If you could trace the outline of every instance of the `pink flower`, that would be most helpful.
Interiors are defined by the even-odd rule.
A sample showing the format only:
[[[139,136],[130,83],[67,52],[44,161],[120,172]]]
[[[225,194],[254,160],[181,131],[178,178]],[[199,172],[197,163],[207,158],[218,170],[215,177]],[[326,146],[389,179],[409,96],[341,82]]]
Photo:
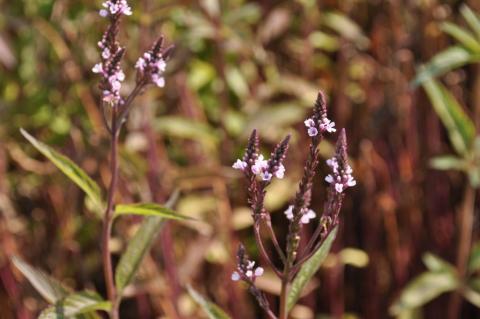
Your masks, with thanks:
[[[242,171],[247,167],[247,163],[246,162],[239,159],[237,159],[237,161],[231,166],[235,169],[242,170]]]

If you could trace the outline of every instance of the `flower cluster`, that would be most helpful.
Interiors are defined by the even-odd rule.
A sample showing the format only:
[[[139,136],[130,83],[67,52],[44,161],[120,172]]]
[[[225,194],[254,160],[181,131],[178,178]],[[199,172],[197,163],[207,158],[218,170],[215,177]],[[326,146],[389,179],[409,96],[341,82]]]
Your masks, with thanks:
[[[102,80],[100,83],[100,88],[102,91],[103,101],[113,106],[117,105],[121,101],[120,90],[126,74],[120,68],[121,57],[122,58],[125,50],[118,44],[117,37],[119,27],[119,23],[121,14],[127,14],[132,11],[125,0],[111,0],[103,3],[103,6],[107,9],[102,9],[101,15],[107,14],[111,14],[110,25],[104,33],[101,40],[97,43],[101,51],[101,62],[96,64],[92,69],[92,72],[102,76]]]
[[[265,270],[261,267],[257,267],[254,269],[255,265],[255,261],[248,261],[247,265],[244,267],[238,266],[237,271],[232,272],[231,279],[234,281],[239,281],[240,279],[244,280],[246,279],[251,281],[255,281],[256,278],[263,275],[264,271]]]
[[[269,168],[269,161],[264,159],[264,155],[258,155],[254,163],[251,167],[251,172],[256,175],[260,176],[263,181],[270,181],[273,176],[277,177],[278,179],[282,179],[285,173],[285,169],[284,165],[280,163],[272,173]],[[231,166],[235,169],[243,171],[248,168],[247,162],[239,159]]]
[[[143,56],[138,59],[135,65],[138,73],[138,78],[144,80],[148,83],[153,83],[159,87],[163,87],[165,85],[165,81],[163,75],[165,71],[166,67],[166,61],[171,52],[173,47],[168,48],[162,52],[162,47],[163,39],[162,37],[155,42],[151,49],[143,54]]]
[[[333,133],[331,132],[336,132],[335,123],[324,116],[318,123],[318,126],[316,123],[313,118],[309,118],[303,122],[308,129],[307,131],[309,136],[312,137],[316,136],[320,133],[326,132]]]
[[[132,13],[131,7],[128,4],[126,0],[106,0],[102,5],[105,9],[101,9],[99,13],[101,17],[106,17],[110,15],[112,16],[124,14],[125,15],[131,15]]]
[[[310,220],[315,218],[316,217],[316,213],[312,210],[307,208],[303,208],[299,211],[302,216],[300,220],[301,224],[307,224],[311,221]],[[294,216],[293,212],[294,206],[290,205],[284,213],[286,216],[288,220],[293,220]]]
[[[336,156],[326,161],[327,165],[332,168],[332,174],[327,175],[325,179],[329,184],[334,184],[335,189],[338,193],[342,193],[346,188],[351,187],[356,185],[356,182],[352,175],[353,169],[345,162],[340,164]]]
[[[102,58],[102,62],[97,64],[92,68],[92,72],[101,75],[103,79],[100,85],[102,90],[103,101],[112,105],[118,104],[121,99],[120,92],[122,82],[125,78],[125,75],[120,66],[120,60],[124,53],[124,49],[118,48],[117,52],[112,54],[109,48],[105,46],[101,40],[98,45],[103,49]]]

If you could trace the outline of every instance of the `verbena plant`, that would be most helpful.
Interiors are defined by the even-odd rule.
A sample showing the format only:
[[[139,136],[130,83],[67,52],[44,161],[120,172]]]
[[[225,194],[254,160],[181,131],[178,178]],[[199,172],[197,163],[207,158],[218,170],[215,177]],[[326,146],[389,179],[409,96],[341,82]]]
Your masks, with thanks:
[[[69,159],[38,140],[22,129],[25,138],[85,192],[90,202],[90,206],[104,222],[101,240],[102,260],[107,295],[105,299],[94,292],[88,291],[75,292],[43,272],[32,267],[18,257],[13,257],[13,262],[37,290],[51,305],[41,313],[40,318],[63,318],[68,317],[99,318],[95,311],[106,311],[112,319],[119,318],[119,307],[125,287],[130,284],[144,256],[148,250],[164,219],[173,219],[182,220],[188,218],[175,213],[171,208],[175,200],[175,196],[164,206],[154,203],[142,203],[124,204],[114,203],[119,173],[118,146],[121,129],[128,116],[136,97],[152,84],[163,88],[165,81],[163,75],[167,62],[174,47],[163,48],[163,37],[159,38],[135,63],[136,74],[135,85],[131,92],[124,97],[121,93],[122,83],[125,79],[125,74],[122,70],[121,63],[125,50],[117,40],[122,16],[132,15],[132,10],[125,0],[106,0],[99,14],[109,22],[107,28],[98,44],[101,52],[101,61],[93,67],[92,71],[100,76],[101,103],[100,107],[104,116],[104,123],[111,142],[110,175],[111,179],[107,191],[106,199],[102,196],[101,187],[80,168]],[[113,223],[116,218],[129,214],[148,216],[143,222],[134,237],[129,242],[116,268],[113,269],[109,247]]]
[[[439,81],[433,78],[454,69],[469,63],[476,63],[480,61],[480,17],[464,4],[460,11],[469,28],[464,28],[449,22],[443,22],[441,28],[458,42],[437,54],[421,69],[414,81],[415,85],[421,84],[428,96],[437,115],[446,129],[452,146],[456,154],[439,156],[431,159],[431,166],[436,169],[443,170],[455,170],[463,172],[467,178],[464,188],[463,200],[458,211],[458,247],[455,265],[451,264],[437,256],[430,253],[424,254],[423,261],[428,270],[424,272],[409,282],[390,308],[390,314],[402,317],[410,317],[427,303],[444,293],[453,292],[447,315],[448,318],[459,318],[461,311],[461,296],[476,306],[480,308],[480,278],[478,274],[480,267],[480,247],[476,244],[472,250],[472,235],[474,220],[474,207],[476,195],[476,191],[480,185],[480,138],[477,134],[474,122],[466,113],[463,108],[450,91]]]
[[[303,175],[293,202],[284,213],[289,224],[285,249],[281,247],[272,226],[270,214],[264,204],[266,190],[273,178],[283,178],[285,171],[283,162],[287,152],[290,135],[277,144],[268,160],[259,152],[259,140],[255,129],[251,134],[244,156],[233,164],[234,168],[243,171],[248,186],[248,202],[252,210],[253,228],[256,242],[262,257],[281,281],[280,303],[277,318],[266,297],[255,285],[256,278],[264,273],[263,267],[255,267],[255,262],[248,259],[244,246],[240,245],[237,254],[237,269],[232,275],[232,280],[245,282],[260,306],[272,318],[286,319],[290,311],[297,301],[303,288],[311,279],[326,257],[336,235],[345,188],[354,186],[356,182],[352,175],[352,170],[348,163],[346,135],[342,128],[337,141],[335,155],[326,162],[333,171],[325,179],[329,184],[327,199],[320,219],[316,220],[316,213],[310,208],[313,183],[320,159],[318,147],[325,134],[335,132],[335,123],[328,119],[325,98],[322,92],[319,92],[314,108],[313,116],[305,121],[310,141],[308,157],[305,163]],[[313,220],[319,222],[305,247],[300,247],[302,233],[301,227]],[[262,230],[270,236],[277,256],[281,261],[281,268],[274,265],[274,257],[268,253],[263,243]]]

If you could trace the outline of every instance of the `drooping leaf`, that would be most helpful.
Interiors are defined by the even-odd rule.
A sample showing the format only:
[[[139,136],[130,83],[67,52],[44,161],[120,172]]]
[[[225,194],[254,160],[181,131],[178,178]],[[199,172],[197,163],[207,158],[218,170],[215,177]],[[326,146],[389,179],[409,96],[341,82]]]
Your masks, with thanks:
[[[480,39],[480,20],[477,14],[472,11],[468,6],[464,4],[464,5],[461,6],[460,11],[463,17],[466,21],[470,28],[475,32],[476,36]]]
[[[438,156],[431,159],[430,162],[430,166],[435,169],[440,170],[464,170],[466,165],[464,159],[455,156],[447,155],[441,155],[443,156]]]
[[[430,79],[446,73],[451,70],[473,62],[480,61],[480,55],[474,54],[465,48],[460,46],[452,46],[436,54],[418,74],[413,82],[414,86],[417,86]]]
[[[434,109],[448,132],[451,143],[458,154],[463,156],[470,152],[473,146],[475,135],[475,128],[473,123],[453,96],[444,86],[437,81],[432,79],[423,82],[423,86],[427,93]]]
[[[427,268],[431,271],[436,272],[441,271],[445,271],[453,273],[455,273],[455,267],[446,261],[437,256],[433,254],[428,252],[428,253],[423,254],[422,259]]]
[[[38,270],[28,264],[18,257],[12,257],[12,261],[15,266],[27,279],[37,291],[48,303],[53,304],[64,297],[69,293],[69,290],[63,286],[60,282],[40,270]]]
[[[170,209],[164,206],[154,203],[136,203],[134,204],[122,204],[116,205],[115,210],[114,217],[117,217],[121,215],[133,215],[156,216],[161,217],[165,219],[184,220],[191,220],[192,218],[185,216],[181,215]]]
[[[110,302],[104,300],[96,293],[85,291],[86,292],[73,293],[58,301],[54,305],[47,308],[40,314],[39,319],[64,319],[101,310],[105,311],[109,311],[111,307]]]
[[[190,295],[198,305],[200,305],[204,312],[208,315],[209,319],[230,319],[230,316],[225,313],[222,309],[215,304],[207,300],[190,286],[188,286],[188,291]]]
[[[389,310],[392,315],[398,315],[408,310],[420,307],[432,300],[443,293],[455,290],[458,287],[459,283],[457,279],[451,272],[445,271],[438,271],[436,272],[425,272],[414,279],[406,286],[399,297],[390,308]]]
[[[299,272],[292,283],[291,288],[288,294],[287,301],[287,307],[290,311],[299,298],[303,289],[310,280],[318,270],[323,262],[327,256],[330,250],[337,233],[338,228],[336,226],[330,233],[320,247],[310,259],[305,262],[302,266]]]
[[[466,48],[471,51],[475,53],[480,53],[480,45],[479,41],[475,37],[475,36],[468,31],[452,23],[448,22],[444,22],[442,25],[442,30],[454,38],[459,42]]]
[[[141,262],[153,243],[156,236],[160,230],[164,220],[164,218],[157,216],[147,216],[144,220],[132,239],[128,243],[126,250],[121,257],[115,272],[115,280],[118,293],[121,296],[123,289],[131,282],[139,267]],[[178,192],[174,192],[164,207],[171,209],[178,197]]]
[[[22,134],[31,144],[54,164],[61,171],[78,186],[83,190],[92,201],[97,209],[96,213],[101,214],[103,204],[102,204],[100,187],[79,167],[67,157],[59,153],[47,145],[37,140],[25,130],[21,129]]]

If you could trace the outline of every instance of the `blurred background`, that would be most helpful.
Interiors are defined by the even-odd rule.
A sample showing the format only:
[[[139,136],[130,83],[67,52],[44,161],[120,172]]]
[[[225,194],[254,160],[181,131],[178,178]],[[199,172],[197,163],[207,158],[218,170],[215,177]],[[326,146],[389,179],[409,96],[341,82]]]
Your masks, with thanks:
[[[127,49],[123,65],[127,78],[123,87],[127,93],[135,84],[134,62],[161,33],[177,49],[168,65],[165,89],[151,88],[137,100],[121,138],[121,184],[117,202],[154,201],[164,203],[175,188],[181,191],[176,211],[202,220],[196,223],[166,223],[121,308],[122,318],[205,318],[183,288],[189,283],[236,318],[266,318],[244,287],[230,281],[236,247],[241,240],[253,258],[260,262],[253,235],[243,178],[230,165],[242,154],[248,135],[254,127],[259,131],[265,156],[284,135],[292,133],[292,142],[286,162],[286,178],[272,183],[266,199],[279,238],[284,238],[288,225],[283,213],[295,193],[307,152],[307,139],[303,120],[309,117],[319,88],[329,97],[329,116],[339,128],[346,127],[351,161],[358,186],[348,190],[342,213],[341,229],[329,257],[292,314],[292,318],[387,318],[399,314],[389,309],[410,281],[427,269],[421,258],[428,251],[455,265],[460,235],[457,219],[466,204],[466,195],[475,196],[475,183],[460,171],[432,169],[431,158],[457,151],[423,87],[413,84],[419,66],[457,42],[440,27],[445,20],[463,27],[467,25],[461,11],[465,3],[475,12],[480,12],[479,1],[395,0],[301,0],[279,1],[213,0],[191,1],[129,0],[134,15],[123,19],[120,40]],[[103,126],[96,77],[90,69],[100,59],[96,45],[107,23],[97,14],[102,1],[30,0],[0,2],[0,318],[35,318],[46,304],[8,260],[14,254],[78,289],[90,288],[105,294],[99,244],[102,223],[86,204],[84,194],[29,144],[19,133],[20,127],[71,158],[104,188],[110,179],[108,167],[109,139]],[[435,72],[474,124],[480,122],[480,53],[469,50],[473,58]],[[403,313],[403,318],[445,318],[453,295],[443,294]],[[132,217],[117,221],[114,230],[114,262],[141,220]],[[313,209],[321,213],[326,188],[323,179],[329,169],[322,164],[314,186]],[[269,270],[258,282],[275,306],[280,284]],[[479,318],[480,312],[471,302],[461,301],[462,318]],[[335,134],[320,146],[325,159],[331,155]],[[473,219],[473,244],[478,237],[478,218]],[[419,298],[429,290],[422,286],[412,298]],[[307,226],[304,231],[307,236],[313,230]],[[472,214],[479,207],[471,203]]]

